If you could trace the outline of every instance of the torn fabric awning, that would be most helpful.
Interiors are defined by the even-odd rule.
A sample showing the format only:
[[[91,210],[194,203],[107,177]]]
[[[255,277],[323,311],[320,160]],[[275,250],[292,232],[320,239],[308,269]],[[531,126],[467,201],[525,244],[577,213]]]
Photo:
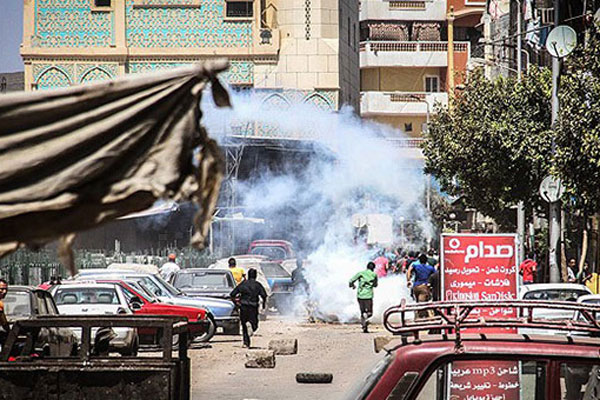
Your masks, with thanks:
[[[216,142],[210,139],[200,123],[201,113],[199,103],[203,87],[210,81],[215,102],[219,106],[229,106],[228,94],[215,76],[227,68],[227,62],[213,62],[147,75],[127,76],[116,80],[50,91],[38,91],[0,96],[0,255],[24,245],[35,246],[93,227],[125,215],[148,209],[159,199],[179,201],[192,200],[200,206],[194,219],[195,229],[192,244],[199,248],[203,247],[217,199],[223,173],[223,159]]]

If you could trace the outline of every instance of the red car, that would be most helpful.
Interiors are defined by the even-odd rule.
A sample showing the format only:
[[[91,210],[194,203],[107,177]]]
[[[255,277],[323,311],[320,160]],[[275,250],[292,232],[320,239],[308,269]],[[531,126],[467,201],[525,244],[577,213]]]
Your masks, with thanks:
[[[115,283],[121,286],[125,295],[128,299],[131,308],[135,314],[154,315],[172,315],[185,317],[188,321],[189,337],[190,343],[195,338],[206,333],[208,327],[207,312],[203,308],[188,307],[162,303],[149,295],[134,283],[116,280],[95,280],[99,283]],[[145,344],[149,342],[154,343],[154,338],[155,334],[150,330],[140,329],[138,333],[140,337],[140,343]]]
[[[248,251],[249,254],[260,255],[266,256],[269,260],[282,262],[283,260],[295,258],[295,254],[291,243],[284,240],[255,240],[250,243]]]
[[[444,302],[392,307],[384,313],[384,326],[399,337],[387,343],[385,355],[366,378],[359,383],[346,399],[459,400],[475,399],[532,400],[566,400],[597,399],[600,392],[600,328],[597,318],[600,314],[600,307],[568,303],[531,301],[486,303]],[[537,319],[528,316],[534,308],[546,308],[578,311],[583,316],[576,320],[562,321]],[[499,310],[518,309],[521,316],[506,320],[497,317],[483,318],[471,311],[486,307]],[[532,328],[565,331],[565,335],[518,335],[518,328]],[[406,317],[418,311],[434,311],[437,317],[413,321]],[[443,334],[428,335],[429,330],[437,330]],[[502,310],[495,315],[502,316]]]

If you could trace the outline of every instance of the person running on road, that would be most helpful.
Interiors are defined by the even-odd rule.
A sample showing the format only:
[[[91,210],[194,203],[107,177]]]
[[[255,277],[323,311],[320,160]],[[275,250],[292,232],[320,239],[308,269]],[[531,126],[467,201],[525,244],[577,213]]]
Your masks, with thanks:
[[[375,262],[369,262],[367,265],[367,269],[359,272],[352,277],[349,282],[349,286],[353,289],[355,288],[355,282],[358,281],[357,300],[358,300],[361,316],[361,325],[364,333],[368,333],[368,323],[373,314],[373,303],[374,287],[377,287],[378,283],[378,278],[376,273],[374,272],[375,266]]]
[[[236,281],[236,285],[239,285],[245,278],[245,272],[243,268],[239,267],[237,267],[237,264],[235,258],[231,257],[228,261],[229,270],[231,271],[235,281]]]
[[[428,284],[429,278],[436,271],[434,267],[428,264],[428,258],[426,254],[420,254],[418,258],[418,262],[413,262],[407,272],[407,287],[409,288],[412,286],[413,295],[417,302],[428,302],[431,298],[431,290]],[[425,312],[420,312],[420,317],[427,317],[429,313]],[[411,280],[413,271],[414,271],[415,275],[414,285]]]
[[[259,319],[258,321],[259,309],[259,297],[262,298],[263,311],[266,308],[267,296],[265,289],[260,283],[256,281],[257,273],[257,269],[251,268],[248,271],[248,279],[243,281],[237,286],[233,290],[230,294],[231,298],[235,299],[239,297],[240,301],[240,318],[242,326],[243,340],[244,347],[250,348],[250,339],[253,334],[258,329]]]
[[[163,279],[170,282],[174,274],[180,271],[180,267],[175,263],[176,259],[176,255],[172,253],[168,255],[168,261],[158,270]]]

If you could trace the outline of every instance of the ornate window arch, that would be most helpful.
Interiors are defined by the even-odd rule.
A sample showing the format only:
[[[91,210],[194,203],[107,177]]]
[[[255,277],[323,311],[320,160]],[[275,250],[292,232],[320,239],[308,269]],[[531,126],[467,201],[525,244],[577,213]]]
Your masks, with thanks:
[[[272,93],[266,97],[263,101],[263,106],[266,108],[277,108],[285,110],[291,106],[290,102],[280,93]]]
[[[40,90],[56,88],[65,87],[71,86],[72,82],[68,75],[65,71],[58,67],[52,66],[40,73],[36,81],[36,89]]]
[[[314,93],[312,94],[311,94],[305,98],[304,103],[305,103],[313,105],[318,108],[325,111],[332,111],[333,107],[331,103],[326,97],[319,93]]]
[[[81,76],[80,83],[86,83],[105,80],[112,79],[112,75],[104,69],[100,67],[96,66],[89,69]]]

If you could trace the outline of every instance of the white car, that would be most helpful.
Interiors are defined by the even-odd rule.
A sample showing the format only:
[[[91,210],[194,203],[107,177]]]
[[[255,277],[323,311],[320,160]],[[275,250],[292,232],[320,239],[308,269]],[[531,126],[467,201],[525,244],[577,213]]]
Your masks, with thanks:
[[[520,299],[525,300],[553,301],[562,302],[568,301],[577,302],[580,297],[592,294],[591,290],[584,285],[569,283],[557,283],[555,284],[534,284],[524,285],[520,287]],[[563,310],[541,309],[537,309],[533,311],[533,316],[538,319],[561,320],[573,319],[575,316],[573,311]],[[537,334],[566,335],[565,331],[546,329],[537,329],[521,328],[518,333],[525,334]]]
[[[129,306],[126,298],[119,285],[110,283],[73,283],[53,286],[50,292],[54,299],[60,314],[65,315],[115,315],[119,314],[132,315],[133,313]],[[117,327],[112,329],[117,336],[110,341],[109,351],[119,353],[124,356],[133,356],[137,354],[139,345],[139,339],[135,328]],[[81,329],[73,328],[73,334],[81,341]],[[91,333],[93,339],[99,328],[93,328]]]

